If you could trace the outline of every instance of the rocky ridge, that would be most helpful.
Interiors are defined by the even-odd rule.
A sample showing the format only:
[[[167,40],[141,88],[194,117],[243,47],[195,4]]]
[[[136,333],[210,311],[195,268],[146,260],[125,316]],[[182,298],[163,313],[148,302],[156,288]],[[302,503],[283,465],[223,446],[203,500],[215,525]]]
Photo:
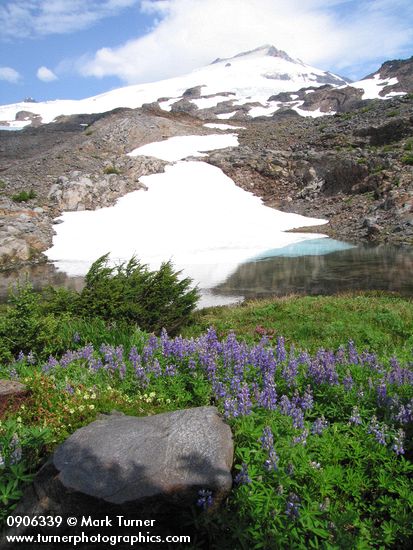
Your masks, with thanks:
[[[113,205],[118,198],[131,191],[146,188],[138,179],[142,176],[162,171],[166,163],[158,159],[146,157],[130,158],[126,153],[141,145],[176,135],[209,133],[201,124],[188,119],[185,115],[161,116],[147,109],[134,110],[124,109],[101,115],[88,117],[89,123],[79,122],[84,117],[63,117],[55,123],[35,128],[29,128],[20,132],[0,132],[0,267],[8,268],[46,260],[41,253],[51,247],[53,232],[53,220],[64,211],[75,211],[98,208]],[[25,199],[24,193],[31,193],[32,198]]]

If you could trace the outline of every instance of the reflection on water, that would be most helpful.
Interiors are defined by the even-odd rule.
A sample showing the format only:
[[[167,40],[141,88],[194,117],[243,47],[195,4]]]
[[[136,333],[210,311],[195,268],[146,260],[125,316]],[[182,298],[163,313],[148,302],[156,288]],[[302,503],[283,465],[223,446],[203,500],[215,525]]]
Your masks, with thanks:
[[[241,265],[223,282],[213,288],[205,289],[200,306],[227,304],[245,298],[250,298],[287,295],[292,293],[311,294],[333,294],[339,292],[353,290],[385,290],[398,292],[404,295],[413,296],[413,248],[398,248],[384,245],[373,247],[362,246],[349,248],[343,243],[345,249],[337,250],[337,242],[334,246],[336,251],[328,253],[328,239],[317,239],[318,243],[307,241],[300,251],[302,255],[298,256],[300,243],[290,250],[286,248],[270,252],[273,256],[263,259],[255,259]],[[0,299],[5,299],[9,286],[27,276],[38,290],[49,284],[80,290],[83,285],[83,277],[68,277],[64,272],[58,272],[52,264],[46,264],[17,271],[0,274]]]
[[[262,297],[274,295],[281,296],[293,293],[308,294],[329,294],[353,290],[381,290],[394,291],[404,295],[413,295],[413,248],[398,248],[384,245],[373,247],[361,246],[322,255],[311,255],[291,257],[278,256],[259,261],[250,262],[242,265],[223,283],[214,289],[215,293],[224,295],[236,292],[248,298]]]

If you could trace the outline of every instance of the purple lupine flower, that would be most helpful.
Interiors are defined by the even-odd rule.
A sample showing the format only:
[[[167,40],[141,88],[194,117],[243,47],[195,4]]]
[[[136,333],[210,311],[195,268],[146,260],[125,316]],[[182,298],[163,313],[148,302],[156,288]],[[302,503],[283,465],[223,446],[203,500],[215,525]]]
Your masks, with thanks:
[[[148,370],[153,373],[156,378],[160,377],[162,374],[162,370],[159,362],[158,359],[155,359],[152,364]]]
[[[129,355],[129,359],[134,369],[135,369],[137,364],[141,364],[141,357],[137,350],[136,346],[132,346],[130,349]]]
[[[357,406],[353,407],[351,415],[349,419],[349,422],[356,425],[360,425],[362,422],[361,415],[360,417],[359,411]]]
[[[227,418],[235,417],[239,416],[239,414],[236,400],[235,399],[231,397],[227,397],[224,401],[223,408],[224,406],[224,417]]]
[[[296,428],[300,429],[304,427],[304,413],[302,409],[295,406],[291,408],[289,416],[292,418],[293,427]]]
[[[241,469],[237,474],[234,479],[234,483],[238,485],[243,485],[251,483],[252,481],[248,473],[248,468],[246,463],[242,463]]]
[[[153,335],[151,335],[147,343],[144,347],[142,353],[143,362],[146,364],[150,363],[150,361],[158,347],[158,339]]]
[[[175,376],[177,373],[177,366],[173,364],[169,364],[171,365],[167,365],[165,369],[165,375],[168,376]]]
[[[18,374],[15,368],[11,368],[9,372],[10,378],[12,379],[16,379],[18,378]]]
[[[296,378],[298,374],[298,363],[297,359],[293,358],[291,358],[285,366],[282,371],[282,376],[286,382],[288,386],[290,386],[296,384],[297,382]]]
[[[36,361],[35,357],[32,351],[30,351],[26,358],[26,360],[29,365],[33,365]]]
[[[310,363],[311,359],[311,357],[308,352],[301,352],[298,357],[297,360],[299,364],[299,365],[303,365],[308,367]]]
[[[73,395],[74,393],[74,388],[69,384],[67,384],[65,388],[65,391],[70,394]]]
[[[216,380],[214,380],[212,387],[215,398],[220,400],[226,398],[227,396],[227,392],[225,387],[223,383]]]
[[[47,363],[42,367],[42,371],[46,373],[50,371],[52,369],[59,365],[59,362],[51,355],[50,355]]]
[[[268,452],[268,457],[264,463],[264,468],[268,471],[277,471],[278,467],[279,458],[273,446]]]
[[[399,386],[406,384],[413,384],[413,371],[409,368],[402,368],[394,356],[390,361],[391,369],[387,376],[387,381],[392,384],[395,384]]]
[[[287,467],[286,468],[286,472],[288,476],[293,476],[294,474],[294,465],[292,463],[288,463]]]
[[[336,371],[335,358],[334,353],[322,349],[321,348],[310,362],[308,369],[308,375],[318,384],[327,383],[331,385],[335,385],[338,384],[338,375]]]
[[[382,381],[377,387],[376,389],[378,402],[380,405],[384,405],[387,401],[387,387],[386,383]]]
[[[130,349],[129,358],[135,373],[136,378],[140,381],[142,385],[146,386],[149,382],[144,368],[142,365],[142,359],[135,346]]]
[[[335,355],[336,363],[339,364],[345,364],[346,360],[346,351],[344,346],[342,344],[338,349]]]
[[[274,353],[272,349],[267,349],[263,347],[262,342],[257,346],[252,347],[249,351],[249,356],[248,361],[256,367],[261,373],[263,377],[273,378],[276,370],[276,362],[274,357]]]
[[[352,377],[350,373],[343,378],[343,385],[344,389],[348,392],[353,388],[354,382]]]
[[[354,344],[354,343],[351,339],[348,343],[348,353],[349,363],[355,365],[359,364],[359,356]]]
[[[399,429],[396,436],[394,438],[394,443],[392,447],[392,448],[396,454],[397,455],[404,454],[405,450],[404,451],[404,446],[405,432],[401,429]]]
[[[90,371],[94,372],[98,372],[99,370],[103,368],[103,363],[100,357],[96,359],[92,359],[89,363],[89,367]]]
[[[307,438],[309,434],[309,431],[306,427],[301,433],[301,434],[293,438],[293,445],[296,445],[301,444],[304,446],[305,446],[307,442]]]
[[[370,370],[377,371],[379,370],[379,367],[377,357],[374,353],[369,353],[371,352],[364,351],[359,357],[359,363],[360,363],[364,366],[369,368]]]
[[[285,347],[285,343],[284,338],[281,336],[277,338],[276,353],[276,357],[278,362],[280,363],[286,360],[287,355]]]
[[[310,386],[308,385],[305,392],[303,398],[302,396],[300,405],[302,409],[306,411],[312,409],[314,404],[314,400],[312,391]]]
[[[401,424],[408,424],[413,421],[412,408],[408,406],[410,405],[404,406],[406,405],[401,404],[397,413],[395,416],[395,420]]]
[[[25,360],[25,353],[24,355],[23,351],[20,351],[17,357],[17,362],[20,362]]]
[[[275,410],[277,405],[277,397],[276,386],[273,379],[266,375],[264,375],[263,384],[263,388],[261,392],[259,392],[257,400],[259,405],[269,410]]]
[[[242,385],[240,377],[237,375],[233,375],[230,379],[229,390],[234,394],[238,393],[241,391]]]
[[[211,507],[213,503],[213,499],[211,490],[202,489],[198,491],[198,497],[197,506],[205,510]]]
[[[377,419],[374,415],[371,420],[367,432],[374,435],[377,442],[382,445],[386,445],[386,428],[384,424],[381,428],[377,420]]]
[[[300,499],[295,493],[290,493],[287,500],[285,514],[291,519],[295,519],[299,517],[299,513]]]
[[[242,386],[240,391],[237,396],[238,406],[238,411],[239,415],[250,415],[252,408],[252,404],[250,396],[249,388],[247,383],[244,383]]]
[[[73,360],[78,358],[76,354],[71,351],[67,351],[61,358],[60,360],[60,364],[62,367],[63,368],[67,368]]]
[[[81,338],[79,333],[77,332],[76,331],[73,335],[72,339],[75,344],[80,342]]]
[[[263,431],[263,434],[260,439],[262,448],[265,450],[270,451],[273,447],[274,443],[274,439],[272,431],[270,427],[266,426]]]
[[[327,429],[328,425],[328,421],[326,421],[323,415],[321,417],[316,419],[313,424],[312,426],[311,433],[314,435],[321,435],[325,429]]]
[[[284,415],[289,415],[290,411],[291,411],[292,405],[287,395],[282,395],[279,401],[279,408],[280,412]]]
[[[94,353],[94,349],[93,344],[89,343],[79,350],[78,351],[78,357],[90,361],[93,359]]]

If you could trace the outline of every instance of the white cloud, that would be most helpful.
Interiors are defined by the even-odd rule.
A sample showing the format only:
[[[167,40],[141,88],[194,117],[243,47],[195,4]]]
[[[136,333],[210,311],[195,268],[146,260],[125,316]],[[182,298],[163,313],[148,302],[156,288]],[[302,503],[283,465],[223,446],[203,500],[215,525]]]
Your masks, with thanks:
[[[93,55],[79,60],[78,71],[85,76],[116,76],[128,83],[133,83],[156,80],[187,72],[218,57],[230,56],[244,50],[252,49],[265,43],[270,43],[307,62],[325,68],[344,71],[359,64],[408,54],[408,45],[413,39],[413,5],[410,0],[305,0],[199,0],[142,0],[140,4],[143,12],[153,14],[158,17],[152,30],[142,37],[130,41],[116,48],[102,48]]]
[[[44,66],[41,66],[37,71],[36,75],[38,79],[44,82],[51,82],[57,80],[58,78],[55,73],[51,70]]]
[[[16,38],[41,36],[45,35],[69,33],[88,28],[101,19],[118,14],[121,10],[138,4],[140,0],[13,0],[5,0],[0,7],[0,35],[2,39],[11,40]]]
[[[18,71],[10,67],[0,67],[0,80],[3,80],[12,83],[17,83],[21,78],[21,76]]]

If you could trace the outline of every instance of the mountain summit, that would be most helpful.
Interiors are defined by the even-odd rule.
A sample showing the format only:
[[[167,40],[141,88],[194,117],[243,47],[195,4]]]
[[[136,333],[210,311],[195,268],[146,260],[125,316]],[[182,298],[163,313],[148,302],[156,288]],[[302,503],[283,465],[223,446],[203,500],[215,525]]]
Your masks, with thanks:
[[[388,81],[380,74],[349,85],[349,81],[335,74],[312,66],[290,56],[273,45],[268,44],[227,58],[219,58],[210,64],[184,75],[155,82],[124,87],[83,100],[60,100],[36,103],[24,102],[0,107],[0,125],[18,129],[30,124],[35,125],[51,122],[61,115],[101,113],[122,107],[137,108],[149,103],[155,108],[167,111],[186,113],[201,119],[230,119],[241,120],[264,116],[268,117],[280,112],[316,117],[355,107],[358,101],[377,97],[382,99],[404,93],[403,82],[395,76]]]
[[[255,49],[240,53],[230,58],[218,59],[211,64],[195,70],[185,75],[156,82],[123,87],[97,96],[80,100],[61,100],[33,103],[23,102],[6,106],[0,106],[0,124],[8,123],[20,127],[31,123],[36,115],[36,124],[41,119],[43,123],[54,121],[57,116],[84,113],[90,114],[107,111],[120,107],[138,108],[145,103],[157,102],[161,98],[166,100],[158,102],[163,110],[172,110],[172,105],[182,100],[186,89],[201,88],[197,98],[191,98],[193,109],[215,108],[220,102],[227,101],[229,109],[223,108],[221,114],[238,112],[243,105],[250,104],[259,109],[248,114],[254,117],[265,113],[268,106],[273,113],[278,107],[268,104],[268,97],[281,92],[290,92],[309,86],[315,87],[326,84],[347,85],[346,80],[338,76],[293,59],[285,52],[272,45],[264,45]],[[16,122],[16,114],[22,111],[32,113],[25,118],[20,114]],[[248,113],[249,109],[245,108],[241,111]]]
[[[278,57],[287,61],[295,63],[302,63],[301,61],[295,60],[288,55],[285,51],[277,49],[276,47],[272,45],[268,44],[261,46],[254,49],[239,53],[234,56],[230,58],[217,58],[212,64],[223,62],[227,62],[233,59],[244,57],[255,57],[264,55],[271,57]]]

